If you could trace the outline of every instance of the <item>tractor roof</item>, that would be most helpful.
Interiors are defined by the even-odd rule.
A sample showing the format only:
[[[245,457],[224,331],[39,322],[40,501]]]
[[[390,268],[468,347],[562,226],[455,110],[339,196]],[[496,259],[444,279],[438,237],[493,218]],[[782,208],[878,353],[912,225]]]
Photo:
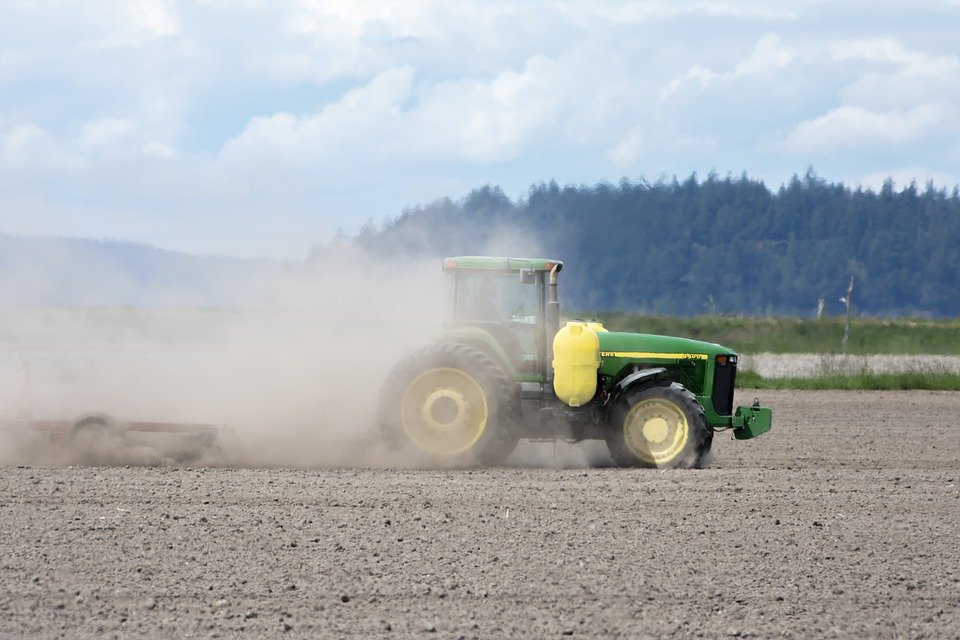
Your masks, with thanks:
[[[541,271],[550,271],[556,266],[558,271],[562,270],[563,261],[539,258],[519,258],[476,256],[447,257],[443,262],[444,271],[461,269],[503,271],[512,272],[527,269]]]

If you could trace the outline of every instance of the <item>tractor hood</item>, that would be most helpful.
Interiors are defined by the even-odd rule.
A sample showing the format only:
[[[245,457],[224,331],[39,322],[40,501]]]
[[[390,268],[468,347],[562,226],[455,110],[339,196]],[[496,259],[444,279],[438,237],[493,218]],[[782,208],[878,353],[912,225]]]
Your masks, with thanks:
[[[735,355],[734,351],[718,344],[683,338],[657,335],[619,332],[599,332],[598,336],[600,345],[601,358],[617,358],[665,360],[708,360],[719,354]]]

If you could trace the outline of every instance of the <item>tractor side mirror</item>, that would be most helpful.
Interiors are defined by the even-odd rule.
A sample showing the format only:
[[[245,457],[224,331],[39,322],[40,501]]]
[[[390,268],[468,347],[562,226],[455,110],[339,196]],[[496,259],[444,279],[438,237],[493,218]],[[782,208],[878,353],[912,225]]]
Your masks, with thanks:
[[[537,274],[535,270],[529,269],[520,269],[520,279],[522,284],[537,284]]]

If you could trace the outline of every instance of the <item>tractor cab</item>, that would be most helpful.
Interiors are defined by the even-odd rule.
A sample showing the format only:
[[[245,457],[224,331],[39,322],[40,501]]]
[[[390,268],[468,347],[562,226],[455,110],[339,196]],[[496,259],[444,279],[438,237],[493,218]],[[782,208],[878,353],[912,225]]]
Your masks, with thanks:
[[[458,257],[445,259],[443,268],[451,282],[452,312],[448,329],[460,341],[471,343],[487,352],[522,377],[541,378],[545,375],[549,347],[556,329],[548,329],[553,324],[546,321],[549,299],[548,288],[552,271],[554,278],[562,266],[562,262],[549,260],[481,257]]]

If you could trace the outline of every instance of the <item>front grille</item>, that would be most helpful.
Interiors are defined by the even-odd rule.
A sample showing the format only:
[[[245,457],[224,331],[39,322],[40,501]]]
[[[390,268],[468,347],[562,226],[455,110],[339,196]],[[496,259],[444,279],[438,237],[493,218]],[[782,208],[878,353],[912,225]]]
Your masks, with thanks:
[[[724,416],[732,414],[733,401],[736,372],[736,363],[729,363],[722,366],[718,364],[715,366],[712,396],[711,396],[715,412],[719,415]]]

